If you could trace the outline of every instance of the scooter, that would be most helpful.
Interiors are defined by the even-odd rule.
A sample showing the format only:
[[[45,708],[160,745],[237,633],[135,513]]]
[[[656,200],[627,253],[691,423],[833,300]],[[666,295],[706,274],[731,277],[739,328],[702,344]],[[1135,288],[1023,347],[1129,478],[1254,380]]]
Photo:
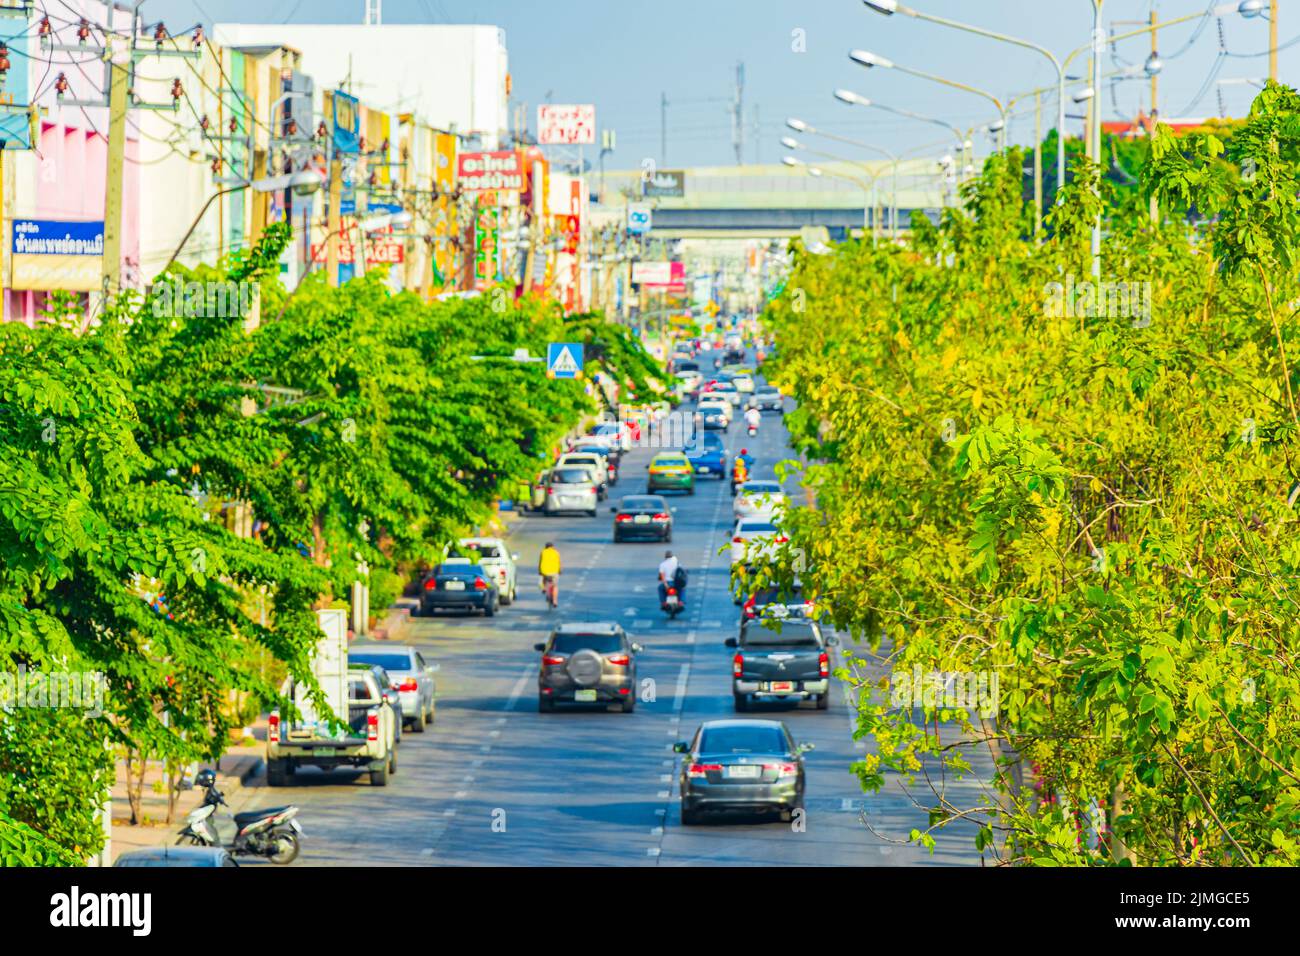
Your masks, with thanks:
[[[195,777],[195,785],[206,788],[204,802],[188,814],[184,827],[178,835],[177,845],[223,846],[232,854],[264,857],[277,864],[288,864],[298,856],[302,828],[295,818],[300,809],[295,806],[285,806],[244,813],[216,815],[217,806],[229,806],[216,786],[216,774],[210,769],[204,769]]]
[[[756,437],[758,430],[758,426],[753,424],[749,424],[747,429],[749,437]]]
[[[675,586],[668,586],[666,589],[666,595],[664,601],[661,606],[661,610],[668,614],[669,620],[673,619],[685,610],[685,606]]]

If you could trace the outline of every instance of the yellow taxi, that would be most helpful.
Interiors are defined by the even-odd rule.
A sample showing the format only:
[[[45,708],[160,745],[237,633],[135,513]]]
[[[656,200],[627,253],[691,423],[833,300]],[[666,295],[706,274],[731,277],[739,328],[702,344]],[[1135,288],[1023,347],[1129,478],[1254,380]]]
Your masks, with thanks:
[[[685,454],[681,452],[663,452],[654,456],[649,466],[647,494],[662,490],[680,490],[694,495],[694,469]]]

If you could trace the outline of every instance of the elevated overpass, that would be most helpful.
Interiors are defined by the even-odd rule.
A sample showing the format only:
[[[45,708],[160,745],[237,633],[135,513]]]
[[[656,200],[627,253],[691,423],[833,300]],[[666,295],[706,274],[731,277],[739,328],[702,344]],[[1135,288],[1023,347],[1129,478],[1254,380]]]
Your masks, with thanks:
[[[652,237],[667,239],[716,238],[774,238],[794,236],[805,226],[825,226],[835,240],[878,223],[888,230],[893,177],[892,164],[886,161],[855,164],[832,162],[818,164],[824,175],[811,176],[807,168],[780,164],[686,168],[669,172],[680,174],[681,196],[642,196],[647,175],[643,170],[606,172],[601,202],[593,208],[598,217],[625,217],[628,202],[643,202],[652,206]],[[953,202],[950,191],[945,193],[933,159],[903,161],[899,164],[897,201],[899,224],[905,229],[914,210],[920,209],[936,222],[943,204]]]

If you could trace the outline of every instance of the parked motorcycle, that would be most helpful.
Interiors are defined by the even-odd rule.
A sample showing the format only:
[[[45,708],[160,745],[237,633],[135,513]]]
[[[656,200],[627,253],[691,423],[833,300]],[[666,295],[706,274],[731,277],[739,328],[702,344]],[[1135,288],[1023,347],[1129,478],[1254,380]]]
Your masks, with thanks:
[[[300,809],[295,806],[285,806],[235,814],[217,814],[218,806],[228,806],[222,793],[217,789],[215,772],[205,768],[195,777],[195,785],[207,788],[203,803],[188,814],[185,825],[178,835],[177,845],[222,846],[232,854],[264,857],[277,864],[288,864],[298,856],[302,828],[295,818]]]
[[[673,586],[668,586],[666,590],[665,598],[661,608],[668,616],[670,620],[675,618],[679,614],[685,611],[685,606],[678,592],[677,588]]]

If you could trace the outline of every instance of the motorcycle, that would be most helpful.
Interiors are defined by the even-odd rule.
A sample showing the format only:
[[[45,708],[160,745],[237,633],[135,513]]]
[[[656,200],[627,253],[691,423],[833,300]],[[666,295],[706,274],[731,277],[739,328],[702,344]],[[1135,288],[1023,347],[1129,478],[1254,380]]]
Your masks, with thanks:
[[[207,790],[202,804],[187,815],[184,828],[178,833],[177,845],[223,846],[233,855],[263,856],[276,864],[289,864],[298,856],[302,828],[295,818],[300,809],[295,806],[285,806],[243,813],[217,815],[218,806],[229,806],[216,786],[216,775],[211,769],[204,769],[195,777],[195,784]]]
[[[756,437],[758,430],[758,426],[753,424],[749,424],[747,429],[749,437]]]
[[[678,614],[684,612],[685,608],[684,603],[679,595],[677,587],[669,586],[666,589],[666,595],[664,601],[661,606],[661,610],[668,614],[670,620],[674,619]]]

